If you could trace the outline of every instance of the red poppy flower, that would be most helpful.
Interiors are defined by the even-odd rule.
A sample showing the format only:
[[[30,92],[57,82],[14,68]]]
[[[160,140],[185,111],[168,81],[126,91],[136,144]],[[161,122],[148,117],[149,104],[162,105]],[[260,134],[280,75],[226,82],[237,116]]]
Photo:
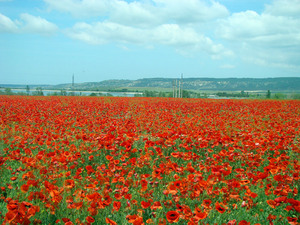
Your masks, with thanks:
[[[212,202],[210,199],[204,199],[202,204],[201,204],[204,208],[208,208]]]
[[[121,206],[121,202],[115,201],[113,203],[113,207],[115,211],[119,211],[119,210]]]
[[[24,183],[21,187],[21,191],[25,193],[28,191],[29,187],[29,185],[25,184]]]
[[[156,203],[155,201],[151,207],[151,209],[156,210],[157,209],[161,209],[162,207],[161,203],[158,201],[156,201]]]
[[[106,218],[106,223],[112,225],[116,225],[118,224],[114,221],[108,218]]]
[[[150,224],[154,224],[153,220],[151,218],[145,221],[147,222],[145,223]]]
[[[133,223],[135,225],[140,225],[144,224],[143,222],[143,218],[137,215],[130,215],[126,216],[126,218],[127,219],[129,223]]]
[[[206,218],[207,217],[207,213],[205,212],[198,212],[200,213],[196,213],[195,217],[199,220],[202,220]]]
[[[280,203],[285,202],[287,201],[287,197],[283,196],[284,197],[279,197],[274,200],[276,203]]]
[[[64,224],[66,225],[73,225],[75,224],[71,221],[69,221]]]
[[[270,207],[275,209],[277,205],[277,203],[273,200],[267,200],[267,203]]]
[[[160,217],[158,225],[166,225],[166,220],[161,218]]]
[[[271,214],[268,214],[270,215],[266,218],[269,220],[275,220],[276,218],[276,216]]]
[[[62,221],[65,223],[70,221],[70,219],[68,218],[62,218]]]
[[[230,220],[227,224],[228,225],[236,225],[237,223],[235,219],[234,220]]]
[[[244,220],[241,221],[237,224],[240,225],[250,225],[250,222],[248,222]]]
[[[141,189],[144,193],[147,189],[147,187],[148,183],[147,180],[143,179],[142,178],[141,183],[142,189]]]
[[[225,208],[222,206],[221,206],[219,202],[216,202],[215,207],[215,209],[219,212],[223,214],[226,210],[226,208]]]
[[[75,185],[75,184],[74,180],[70,179],[67,180],[66,179],[64,184],[66,185],[64,186],[70,189],[72,189]]]
[[[287,217],[288,222],[297,222],[298,220],[298,218],[296,217]]]
[[[166,215],[166,217],[169,223],[174,223],[178,222],[180,216],[178,212],[176,211],[168,211]]]
[[[141,201],[141,204],[142,208],[146,209],[147,208],[151,206],[151,202],[150,201],[146,202],[145,201]]]
[[[8,211],[5,216],[5,219],[10,223],[11,222],[17,217],[18,213],[17,211]]]
[[[95,219],[90,216],[87,216],[86,219],[87,222],[90,223],[94,223],[95,221]]]
[[[240,183],[241,185],[245,185],[250,183],[250,181],[248,180],[241,180]]]

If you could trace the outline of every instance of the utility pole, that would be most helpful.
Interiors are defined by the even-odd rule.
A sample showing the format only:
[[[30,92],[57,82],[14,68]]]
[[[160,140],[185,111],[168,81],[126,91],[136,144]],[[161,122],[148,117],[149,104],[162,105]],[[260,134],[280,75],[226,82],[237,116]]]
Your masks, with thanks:
[[[175,88],[174,79],[172,82],[173,94],[172,96],[174,99],[175,95]]]
[[[178,97],[181,98],[181,81],[179,79],[178,86],[179,88],[178,93]]]
[[[176,80],[178,79],[176,79],[172,81],[173,93],[173,98],[183,98],[183,74],[181,74],[181,79]]]
[[[183,72],[181,75],[181,98],[183,98]]]
[[[74,88],[74,74],[73,72],[72,81],[72,88]]]
[[[177,78],[175,81],[175,98],[177,98],[178,92],[178,87]]]

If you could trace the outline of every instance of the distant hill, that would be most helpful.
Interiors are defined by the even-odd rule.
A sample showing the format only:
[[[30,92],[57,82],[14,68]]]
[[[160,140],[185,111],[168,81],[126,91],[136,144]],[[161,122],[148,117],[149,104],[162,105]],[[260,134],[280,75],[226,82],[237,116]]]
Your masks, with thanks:
[[[269,90],[276,91],[283,91],[287,92],[292,91],[300,91],[300,77],[283,77],[279,78],[186,78],[182,79],[182,88],[186,90],[203,91],[265,91]],[[52,85],[39,85],[44,89],[53,89],[58,90],[62,89],[85,90],[93,91],[97,90],[104,91],[102,90],[127,89],[133,90],[135,88],[148,88],[150,89],[155,88],[172,89],[172,84],[175,79],[169,78],[143,78],[145,79],[131,80],[107,80],[99,82],[95,82],[75,83],[73,87],[71,83],[66,84]],[[0,87],[21,88],[25,88],[27,85],[10,85],[0,84]],[[38,87],[38,85],[30,85],[30,88]]]
[[[183,89],[189,90],[208,91],[239,91],[243,90],[248,91],[257,91],[259,90],[264,91],[268,90],[277,91],[300,91],[300,77],[289,77],[285,78],[217,78],[184,78],[182,81],[182,85]],[[74,85],[73,89],[90,90],[100,90],[112,88],[172,88],[172,84],[175,79],[167,78],[143,78],[145,79],[131,80],[107,80],[99,82],[78,83]],[[70,88],[73,86],[70,84],[62,84],[50,87],[55,89]]]

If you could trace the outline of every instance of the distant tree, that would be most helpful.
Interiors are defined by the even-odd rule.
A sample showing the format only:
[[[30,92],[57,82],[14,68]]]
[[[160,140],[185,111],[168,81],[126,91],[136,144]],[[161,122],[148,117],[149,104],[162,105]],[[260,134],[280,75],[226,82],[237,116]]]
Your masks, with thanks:
[[[300,93],[293,93],[291,97],[293,99],[300,99]]]
[[[285,94],[281,93],[276,93],[275,96],[276,99],[286,99],[287,96]]]
[[[166,97],[170,97],[169,98],[173,96],[173,93],[171,92],[167,92],[166,95]]]
[[[249,97],[249,93],[248,92],[246,93],[243,89],[241,92],[241,97]]]
[[[186,90],[182,90],[182,97],[185,98],[190,98],[190,92]]]
[[[59,96],[61,94],[58,92],[52,92],[51,94],[51,92],[47,95],[50,96]]]
[[[267,99],[270,99],[271,97],[271,92],[272,91],[268,90],[266,96]]]
[[[39,87],[38,89],[37,87],[38,95],[43,96],[44,96],[44,95],[43,91],[41,87]]]
[[[7,95],[13,95],[13,93],[11,89],[12,88],[5,88],[4,92],[6,96]]]
[[[227,96],[227,97],[231,95],[226,92],[219,92],[215,94],[220,97],[224,97]]]
[[[94,93],[92,93],[88,96],[97,96],[97,94],[93,92]]]
[[[158,95],[158,97],[166,97],[166,96],[165,92],[160,91]]]
[[[44,95],[43,91],[41,87],[37,87],[35,93],[34,91],[33,95],[40,96],[44,96]]]
[[[28,84],[26,87],[26,91],[27,95],[30,95],[30,88]]]
[[[66,90],[61,90],[61,91],[60,95],[63,96],[67,96],[67,94]]]
[[[155,92],[147,90],[145,90],[143,94],[144,97],[155,97],[156,96]]]

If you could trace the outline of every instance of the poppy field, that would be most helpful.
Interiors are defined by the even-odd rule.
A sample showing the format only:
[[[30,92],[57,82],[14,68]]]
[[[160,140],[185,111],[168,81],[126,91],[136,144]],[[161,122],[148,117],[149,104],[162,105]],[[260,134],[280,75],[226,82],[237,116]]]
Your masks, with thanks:
[[[0,96],[0,224],[131,224],[135,225],[148,224],[230,224],[290,224],[295,225],[300,223],[300,199],[298,191],[300,187],[300,101],[250,100],[175,99],[167,98],[76,97],[54,97]]]

